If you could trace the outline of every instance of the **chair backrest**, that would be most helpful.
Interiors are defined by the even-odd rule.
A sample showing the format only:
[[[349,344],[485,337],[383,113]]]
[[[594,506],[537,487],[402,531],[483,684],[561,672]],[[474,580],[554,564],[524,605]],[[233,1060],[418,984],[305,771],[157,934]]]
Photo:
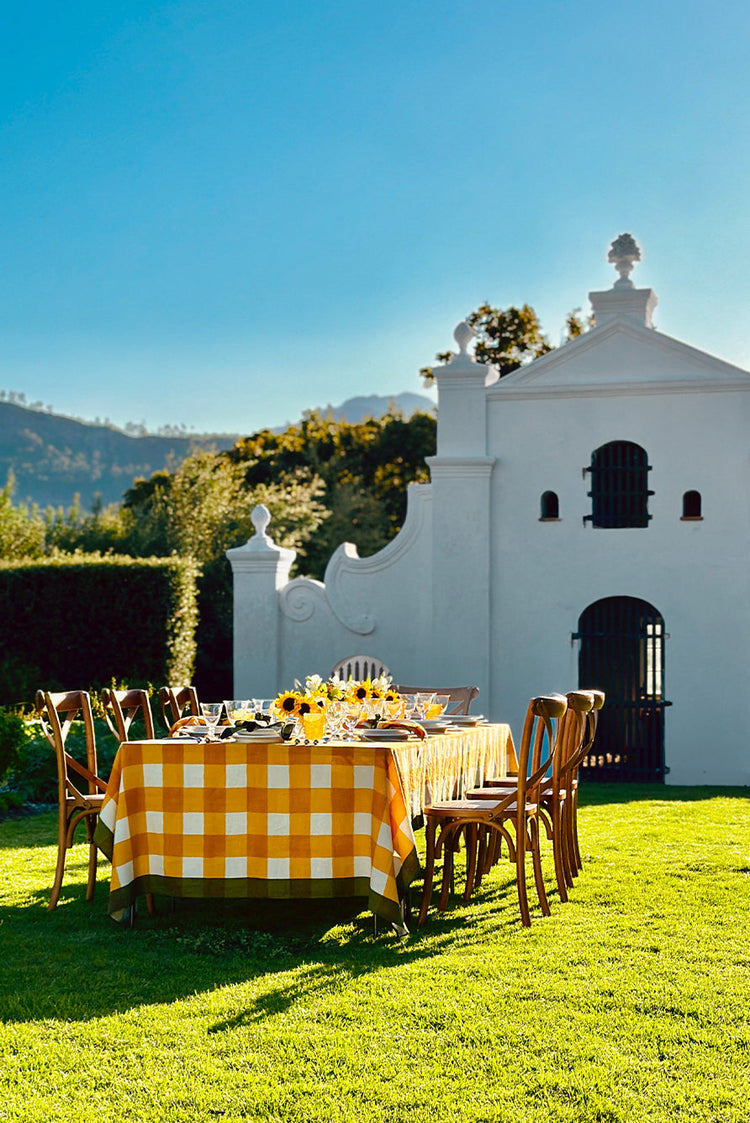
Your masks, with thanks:
[[[409,686],[400,684],[394,688],[401,694],[432,693],[449,696],[450,700],[446,714],[468,714],[472,702],[479,694],[479,689],[476,685],[455,687]]]
[[[519,810],[526,801],[539,802],[539,787],[555,770],[557,757],[562,744],[561,729],[561,720],[567,712],[567,698],[556,693],[531,699],[528,706],[518,754],[518,777],[517,796]]]
[[[553,779],[555,784],[565,786],[575,774],[583,756],[588,749],[587,744],[589,740],[590,722],[589,718],[594,709],[596,699],[593,691],[580,690],[567,693],[568,709],[558,728],[558,733],[561,743]]]
[[[573,763],[573,770],[574,774],[584,759],[592,750],[597,730],[599,713],[605,702],[605,693],[597,688],[584,691],[592,696],[593,702],[592,708],[586,715],[586,727],[584,739],[576,759]]]
[[[94,794],[98,791],[106,791],[106,784],[98,775],[98,768],[94,722],[89,694],[84,691],[53,693],[39,690],[35,697],[35,705],[44,734],[55,752],[58,770],[58,789],[61,806],[69,798],[83,800],[84,796],[71,780],[71,772],[87,781],[89,794]],[[77,719],[83,722],[86,751],[86,767],[78,761],[66,750],[66,741],[73,724]]]
[[[107,688],[102,693],[106,721],[112,733],[120,743],[130,740],[130,731],[133,721],[140,716],[143,722],[145,739],[152,740],[155,736],[155,729],[148,694],[144,689],[118,690]]]
[[[383,675],[390,676],[390,670],[382,661],[375,657],[367,655],[355,655],[339,661],[331,670],[329,677],[345,681],[351,679],[358,681],[377,678]]]
[[[177,721],[181,718],[188,707],[192,716],[201,717],[201,712],[196,689],[191,686],[175,687],[167,686],[161,688],[158,693],[163,718],[167,731]]]

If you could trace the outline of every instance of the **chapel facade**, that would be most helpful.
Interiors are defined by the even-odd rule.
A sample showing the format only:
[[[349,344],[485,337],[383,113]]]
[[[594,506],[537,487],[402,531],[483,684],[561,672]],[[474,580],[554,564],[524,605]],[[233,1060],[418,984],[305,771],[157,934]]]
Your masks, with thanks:
[[[234,571],[235,695],[268,695],[313,672],[326,676],[334,662],[353,653],[375,655],[390,667],[395,681],[441,685],[477,683],[481,693],[474,708],[519,730],[529,696],[595,685],[607,693],[595,754],[588,765],[591,778],[694,784],[750,784],[750,757],[744,740],[743,699],[750,659],[750,507],[745,499],[750,481],[750,373],[660,333],[653,324],[657,295],[630,280],[641,250],[628,234],[614,241],[608,255],[619,276],[611,289],[589,293],[595,322],[591,330],[502,378],[470,355],[471,329],[463,323],[455,330],[458,354],[434,371],[438,392],[437,452],[429,463],[431,483],[409,486],[406,522],[397,537],[375,556],[360,559],[352,545],[343,543],[330,559],[324,582],[288,577],[294,553],[274,546],[264,508],[254,511],[255,534],[245,546],[227,552]]]

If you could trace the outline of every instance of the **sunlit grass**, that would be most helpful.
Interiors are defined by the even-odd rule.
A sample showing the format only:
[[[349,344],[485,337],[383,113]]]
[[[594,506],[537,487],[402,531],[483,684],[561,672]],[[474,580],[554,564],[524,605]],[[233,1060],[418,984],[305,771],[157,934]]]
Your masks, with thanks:
[[[522,930],[508,867],[501,865],[467,906],[456,901],[442,917],[432,910],[427,925],[404,940],[373,932],[372,919],[326,901],[307,908],[292,904],[180,902],[173,914],[162,901],[157,919],[140,916],[133,931],[120,929],[106,917],[107,880],[104,862],[94,903],[85,903],[85,847],[75,848],[57,912],[45,911],[55,863],[55,819],[50,814],[0,825],[0,1119],[29,1121],[326,1121],[598,1121],[683,1120],[690,1123],[744,1123],[750,1116],[750,800],[743,789],[591,788],[580,820],[585,867],[566,906],[551,891],[552,917]]]

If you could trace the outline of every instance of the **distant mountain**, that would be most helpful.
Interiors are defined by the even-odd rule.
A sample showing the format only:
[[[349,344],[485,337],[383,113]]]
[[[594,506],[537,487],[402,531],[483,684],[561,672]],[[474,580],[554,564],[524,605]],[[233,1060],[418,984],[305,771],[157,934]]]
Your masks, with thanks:
[[[394,406],[408,418],[417,412],[430,413],[436,409],[436,403],[427,396],[408,392],[405,392],[390,398],[376,395],[354,397],[346,400],[339,406],[328,405],[321,411],[338,419],[341,418],[350,423],[356,423],[367,417],[380,417],[387,412],[390,407]]]
[[[4,485],[11,471],[15,477],[14,502],[34,502],[42,506],[71,506],[76,493],[80,495],[82,507],[88,509],[98,494],[104,504],[119,502],[136,477],[147,477],[166,466],[171,455],[180,463],[196,445],[211,445],[219,449],[231,448],[237,438],[233,435],[207,436],[132,436],[111,426],[89,423],[0,401],[0,486]]]
[[[242,434],[196,435],[131,435],[112,426],[85,422],[0,400],[0,486],[4,485],[11,471],[15,478],[14,502],[36,503],[42,507],[70,506],[78,493],[83,508],[88,510],[99,495],[104,505],[119,501],[137,477],[148,477],[172,461],[179,463],[196,447],[230,448]],[[356,423],[367,416],[381,417],[392,404],[409,417],[413,412],[434,410],[434,401],[423,395],[404,393],[391,398],[375,396],[352,398],[335,407],[328,405],[322,412]]]

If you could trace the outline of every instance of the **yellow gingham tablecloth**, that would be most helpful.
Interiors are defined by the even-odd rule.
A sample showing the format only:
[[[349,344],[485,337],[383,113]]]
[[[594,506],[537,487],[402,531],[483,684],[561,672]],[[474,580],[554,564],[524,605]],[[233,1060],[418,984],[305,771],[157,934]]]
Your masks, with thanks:
[[[419,868],[413,833],[394,759],[388,745],[332,745],[254,744],[227,742],[193,743],[176,740],[124,743],[117,753],[95,833],[95,842],[112,862],[109,913],[120,916],[140,894],[148,892],[181,897],[272,898],[361,897],[375,914],[399,926],[403,921],[400,901]]]
[[[404,793],[411,814],[414,818],[431,802],[464,797],[468,790],[482,785],[485,779],[504,776],[518,767],[510,727],[506,724],[484,724],[473,727],[467,727],[420,741],[412,740],[392,745],[392,750],[398,766]]]

